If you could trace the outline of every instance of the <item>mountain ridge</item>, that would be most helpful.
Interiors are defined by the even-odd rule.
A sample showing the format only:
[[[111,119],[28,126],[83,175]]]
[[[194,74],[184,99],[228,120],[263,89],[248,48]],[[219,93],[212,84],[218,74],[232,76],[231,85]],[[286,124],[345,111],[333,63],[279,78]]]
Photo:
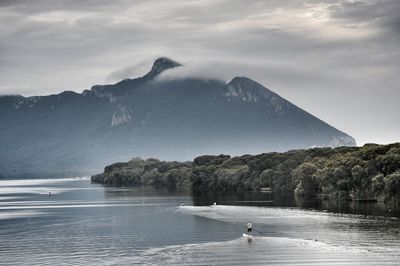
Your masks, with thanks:
[[[0,134],[0,146],[5,147],[0,153],[0,175],[7,176],[35,173],[35,175],[71,175],[92,174],[111,162],[129,159],[136,156],[175,160],[192,159],[198,155],[223,153],[235,155],[321,146],[352,146],[356,144],[353,138],[293,104],[261,84],[246,77],[235,77],[229,82],[214,79],[186,78],[165,80],[156,77],[165,70],[182,66],[169,58],[159,58],[154,63],[150,71],[144,76],[132,79],[126,79],[114,84],[95,85],[81,93],[69,91],[46,96],[0,96],[0,124],[4,126]]]

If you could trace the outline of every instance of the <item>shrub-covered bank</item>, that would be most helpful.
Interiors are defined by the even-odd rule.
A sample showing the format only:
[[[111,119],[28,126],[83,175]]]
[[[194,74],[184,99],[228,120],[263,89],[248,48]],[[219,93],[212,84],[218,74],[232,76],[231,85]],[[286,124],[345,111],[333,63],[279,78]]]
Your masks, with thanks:
[[[144,160],[137,158],[125,163],[117,163],[106,167],[104,173],[92,177],[92,182],[117,185],[145,185],[181,187],[197,191],[255,190],[268,187],[274,191],[285,192],[293,192],[299,195],[324,195],[330,197],[339,197],[357,199],[386,199],[397,198],[400,193],[400,143],[386,145],[368,144],[361,147],[317,148],[290,151],[283,153],[267,153],[256,155],[245,155],[237,157],[231,157],[227,155],[212,156],[208,155],[198,157],[192,162],[168,162],[151,159]]]

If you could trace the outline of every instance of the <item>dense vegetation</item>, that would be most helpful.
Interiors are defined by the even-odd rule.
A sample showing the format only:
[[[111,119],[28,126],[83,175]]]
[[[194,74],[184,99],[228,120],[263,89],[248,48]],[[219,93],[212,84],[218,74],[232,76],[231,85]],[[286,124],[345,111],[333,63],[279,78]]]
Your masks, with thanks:
[[[136,158],[126,163],[117,163],[106,167],[104,173],[92,177],[92,181],[97,183],[121,185],[147,185],[180,187],[189,188],[194,191],[253,190],[268,188],[278,192],[293,192],[299,195],[324,195],[328,197],[336,197],[358,199],[386,199],[397,198],[400,193],[400,143],[386,145],[367,144],[362,147],[316,148],[304,150],[296,150],[283,153],[268,153],[256,155],[245,155],[238,157],[231,157],[227,155],[212,156],[208,155],[198,157],[192,162],[167,162],[154,159],[143,160]]]
[[[186,188],[190,187],[190,177],[192,173],[192,162],[170,162],[160,161],[156,159],[151,159],[143,160],[139,158],[135,158],[125,163],[116,163],[105,167],[103,175],[102,173],[91,177],[92,182],[99,183],[117,185],[128,185],[132,186],[143,185],[163,186],[176,187],[181,187]]]

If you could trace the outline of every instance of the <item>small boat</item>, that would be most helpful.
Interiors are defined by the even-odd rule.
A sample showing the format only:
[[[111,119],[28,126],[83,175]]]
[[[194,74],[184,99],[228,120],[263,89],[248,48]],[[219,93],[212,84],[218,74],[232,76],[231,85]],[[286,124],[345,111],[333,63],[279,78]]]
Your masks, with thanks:
[[[247,239],[248,242],[251,242],[253,238],[252,236],[247,234],[243,233],[243,237]]]

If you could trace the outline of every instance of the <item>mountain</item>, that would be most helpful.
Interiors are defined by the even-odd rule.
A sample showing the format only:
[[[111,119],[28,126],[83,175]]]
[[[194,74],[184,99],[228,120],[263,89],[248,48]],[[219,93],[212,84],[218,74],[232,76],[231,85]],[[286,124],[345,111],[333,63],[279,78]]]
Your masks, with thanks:
[[[0,97],[0,176],[5,177],[26,177],[79,175],[96,173],[106,165],[116,161],[125,161],[133,157],[155,157],[166,160],[188,160],[202,154],[218,154],[222,153],[235,155],[321,146],[354,146],[355,142],[353,138],[322,121],[254,81],[245,77],[235,77],[228,83],[213,79],[186,78],[167,80],[158,78],[162,72],[182,65],[167,58],[158,58],[149,73],[136,79],[126,79],[111,85],[96,85],[80,94],[68,91],[55,95],[27,97],[13,95]]]

